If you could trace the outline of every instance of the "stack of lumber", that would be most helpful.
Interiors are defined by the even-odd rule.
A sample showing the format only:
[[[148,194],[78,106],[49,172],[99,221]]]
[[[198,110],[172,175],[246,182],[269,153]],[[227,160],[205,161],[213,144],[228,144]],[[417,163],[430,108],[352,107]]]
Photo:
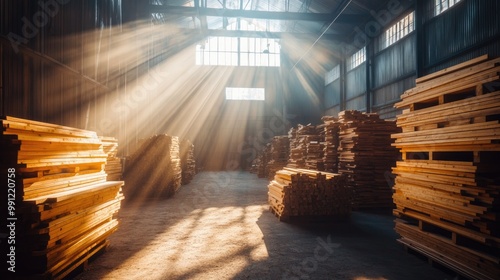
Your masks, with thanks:
[[[117,181],[122,180],[122,167],[121,158],[117,157],[118,147],[118,140],[113,137],[108,137],[100,136],[99,138],[102,143],[104,152],[107,154],[107,158],[105,167],[105,171],[107,175],[107,181]]]
[[[288,136],[274,136],[271,142],[270,159],[267,164],[268,174],[268,179],[272,180],[276,172],[286,166],[288,162],[289,152],[289,140]]]
[[[182,184],[189,184],[194,177],[196,173],[196,166],[194,154],[194,145],[189,140],[185,139],[180,142],[181,167],[182,173]]]
[[[401,150],[403,158],[393,170],[396,175],[394,199],[396,206],[394,213],[398,218],[396,222],[396,231],[401,235],[400,242],[433,260],[442,264],[471,279],[500,279],[500,178],[498,177],[500,152],[500,89],[499,85],[500,59],[488,60],[486,55],[417,79],[415,87],[403,93],[402,98],[395,106],[404,110],[397,118],[397,125],[402,128],[402,132],[392,135],[397,141],[393,144]]]
[[[305,166],[305,149],[300,142],[300,139],[297,132],[298,128],[291,128],[288,134],[290,143],[290,155],[289,157],[287,166],[289,167],[296,168],[304,168]]]
[[[267,178],[269,170],[267,166],[268,160],[269,162],[271,148],[271,144],[267,143],[263,150],[259,153],[258,157],[257,174],[259,178]]]
[[[126,184],[124,188],[125,195],[132,199],[172,197],[181,185],[182,177],[179,142],[178,137],[163,134],[153,136],[148,139],[143,140],[139,148],[126,160],[124,176]]]
[[[318,165],[318,161],[322,161],[321,153],[322,153],[320,145],[320,137],[318,134],[316,127],[310,124],[304,125],[299,124],[297,128],[294,132],[295,137],[289,141],[293,141],[293,144],[291,144],[290,156],[289,161],[287,166],[294,168],[305,168],[316,169]]]
[[[338,119],[332,116],[323,116],[322,120],[324,123],[324,145],[323,154],[324,170],[327,172],[338,173],[338,158],[339,136],[339,126]]]
[[[339,173],[346,174],[349,186],[353,188],[355,195],[353,207],[358,209],[363,208],[386,208],[393,207],[392,200],[392,195],[391,168],[395,166],[398,155],[398,150],[391,146],[392,142],[391,135],[399,131],[394,121],[387,121],[380,119],[377,114],[370,114],[350,110],[339,112]]]
[[[104,167],[108,156],[103,150],[103,145],[95,132],[41,122],[6,116],[1,118],[2,128],[0,144],[2,179],[9,183],[2,193],[2,201],[9,201],[7,211],[2,211],[1,219],[15,225],[15,243],[8,243],[15,247],[15,275],[20,279],[61,279],[109,244],[108,237],[117,229],[118,223],[116,216],[123,198],[121,191],[123,181],[106,181],[106,173]],[[3,226],[0,230],[2,236],[13,235],[5,232],[7,227]],[[1,241],[1,246],[5,246],[7,242]]]
[[[326,217],[330,219],[344,219],[349,217],[351,209],[351,193],[347,185],[343,175],[331,173],[321,172],[304,169],[286,168],[277,172],[274,178],[268,186],[268,201],[270,205],[270,209],[282,222],[291,218],[302,217],[308,218],[313,217]]]
[[[320,171],[324,170],[323,156],[324,142],[324,136],[320,135],[321,131],[316,131],[316,135],[309,135],[305,136],[306,154],[306,169],[314,170],[318,170]],[[320,128],[323,130],[323,127]]]

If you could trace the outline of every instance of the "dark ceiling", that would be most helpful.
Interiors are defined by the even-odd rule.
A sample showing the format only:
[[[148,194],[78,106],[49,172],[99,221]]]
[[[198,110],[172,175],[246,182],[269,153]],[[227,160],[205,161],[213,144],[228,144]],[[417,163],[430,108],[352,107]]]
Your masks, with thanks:
[[[378,28],[388,23],[389,19],[395,19],[414,4],[414,0],[262,0],[151,0],[148,10],[155,24],[170,24],[186,30],[199,31],[208,36],[249,36],[277,38],[288,35],[298,38],[318,39],[321,35],[321,39],[347,43],[351,41],[358,30],[373,32]]]

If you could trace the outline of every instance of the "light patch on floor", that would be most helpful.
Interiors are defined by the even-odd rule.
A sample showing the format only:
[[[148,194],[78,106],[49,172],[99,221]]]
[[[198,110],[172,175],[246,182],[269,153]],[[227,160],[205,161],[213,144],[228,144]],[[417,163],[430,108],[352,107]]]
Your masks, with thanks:
[[[192,211],[190,215],[186,217],[156,236],[150,243],[119,266],[120,270],[114,270],[105,275],[103,279],[121,279],[125,274],[132,279],[146,278],[151,280],[151,275],[146,272],[151,269],[155,270],[154,275],[162,275],[156,279],[174,278],[189,275],[188,279],[206,279],[211,274],[224,276],[230,278],[238,274],[243,268],[256,261],[264,260],[269,257],[263,238],[256,222],[263,212],[268,210],[266,205],[254,205],[245,207],[230,207],[198,209]]]

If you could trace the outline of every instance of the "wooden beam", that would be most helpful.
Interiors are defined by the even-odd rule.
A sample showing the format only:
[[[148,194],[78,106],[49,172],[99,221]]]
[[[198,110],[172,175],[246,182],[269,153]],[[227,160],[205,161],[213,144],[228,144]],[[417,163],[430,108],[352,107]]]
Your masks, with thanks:
[[[310,21],[331,22],[335,17],[330,13],[310,13],[288,12],[257,11],[253,10],[225,9],[187,7],[181,6],[149,5],[149,11],[153,13],[174,14],[178,16],[201,16],[224,17],[256,18],[260,19],[283,20],[297,20]],[[343,14],[338,17],[336,23],[351,24],[356,25],[366,20],[366,16],[358,14]]]

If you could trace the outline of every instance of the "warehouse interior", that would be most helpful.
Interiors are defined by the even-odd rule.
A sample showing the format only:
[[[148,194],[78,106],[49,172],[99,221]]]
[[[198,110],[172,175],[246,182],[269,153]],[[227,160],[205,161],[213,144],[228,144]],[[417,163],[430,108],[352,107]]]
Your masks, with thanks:
[[[500,279],[500,117],[500,2],[493,0],[85,0],[0,1],[0,73],[1,133],[2,227],[0,234],[4,279],[486,279]]]

